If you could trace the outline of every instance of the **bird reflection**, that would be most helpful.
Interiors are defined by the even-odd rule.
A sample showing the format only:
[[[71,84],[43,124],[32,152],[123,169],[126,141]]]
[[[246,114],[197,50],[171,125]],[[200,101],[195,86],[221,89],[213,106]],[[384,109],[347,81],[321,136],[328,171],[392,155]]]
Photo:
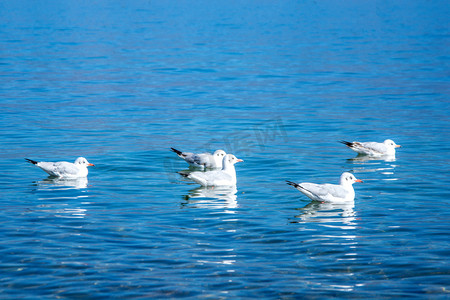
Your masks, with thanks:
[[[396,161],[396,159],[395,155],[387,155],[375,157],[367,155],[360,154],[356,156],[356,157],[348,159],[348,161],[353,162],[360,162],[377,161],[381,160],[387,162],[392,162]]]
[[[303,231],[307,230],[308,234],[305,237],[304,243],[313,245],[307,253],[308,259],[311,260],[318,269],[323,268],[328,270],[329,266],[335,267],[339,274],[339,280],[327,283],[323,283],[322,288],[338,291],[344,291],[349,292],[354,290],[356,286],[361,283],[354,281],[354,274],[351,270],[353,264],[364,263],[359,251],[358,221],[357,214],[354,209],[355,205],[355,201],[351,201],[344,203],[336,203],[312,201],[303,207],[296,209],[302,213],[295,216],[295,220],[291,222],[299,224],[299,230]]]
[[[65,178],[53,177],[51,176],[41,181],[37,181],[36,184],[39,188],[44,188],[44,189],[48,188],[57,187],[60,189],[82,189],[87,188],[88,182],[88,181],[87,177],[76,178],[68,179],[70,178]]]
[[[39,195],[38,200],[40,200],[35,210],[46,214],[50,214],[56,217],[69,218],[85,218],[88,209],[81,206],[89,203],[84,201],[80,203],[79,200],[83,199],[87,200],[88,195],[84,189],[86,189],[88,184],[88,179],[85,177],[69,179],[65,178],[50,177],[34,182],[35,192]]]
[[[222,208],[230,209],[238,207],[237,200],[237,189],[235,185],[231,187],[200,187],[190,190],[188,195],[184,196],[184,197],[187,202],[182,204],[183,206],[190,205],[200,208],[205,208],[224,209]]]
[[[294,216],[302,221],[295,221],[292,223],[307,222],[318,222],[326,224],[326,226],[331,227],[338,227],[342,229],[354,229],[356,225],[355,221],[356,219],[356,214],[354,210],[355,202],[351,201],[347,203],[336,203],[324,202],[312,201],[307,205],[298,209],[302,213],[296,216]],[[330,225],[330,223],[339,223],[343,224],[334,226]]]
[[[396,180],[399,178],[394,177],[394,172],[396,165],[392,162],[396,162],[395,155],[389,156],[372,157],[367,155],[359,155],[354,158],[346,160],[351,163],[359,166],[357,172],[374,172],[382,174],[386,176],[382,180]]]

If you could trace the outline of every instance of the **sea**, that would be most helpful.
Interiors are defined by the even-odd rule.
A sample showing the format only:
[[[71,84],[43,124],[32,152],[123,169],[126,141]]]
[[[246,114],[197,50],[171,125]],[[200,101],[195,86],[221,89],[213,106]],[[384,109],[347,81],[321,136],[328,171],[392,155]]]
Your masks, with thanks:
[[[0,299],[450,299],[450,25],[450,1],[153,1],[68,1],[45,0],[41,1],[0,1]],[[203,188],[177,173],[190,170],[188,164],[171,151],[171,147],[186,152],[203,153],[222,149],[245,161],[236,164],[237,186],[232,188]],[[314,202],[285,182],[337,183],[342,172],[351,172],[365,183],[355,183],[355,202],[340,204]],[[80,155],[94,164],[87,178],[71,180],[49,178],[45,172],[24,160],[73,162]],[[382,142],[390,138],[400,145],[395,157],[370,158],[358,155],[338,141]]]

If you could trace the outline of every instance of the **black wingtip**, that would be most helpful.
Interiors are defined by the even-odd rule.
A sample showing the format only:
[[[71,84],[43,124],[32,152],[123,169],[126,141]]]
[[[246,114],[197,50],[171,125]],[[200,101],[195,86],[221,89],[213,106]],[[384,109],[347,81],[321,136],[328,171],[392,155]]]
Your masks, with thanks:
[[[188,177],[189,173],[184,172],[181,171],[177,172],[177,173],[184,177]]]
[[[289,185],[296,187],[298,186],[298,184],[294,182],[286,180],[286,183]]]
[[[25,158],[25,160],[35,165],[39,162],[29,159]]]
[[[174,148],[169,148],[178,155],[181,155],[182,153],[182,152]]]
[[[353,146],[352,145],[352,143],[347,141],[341,140],[342,141],[338,141],[343,144],[344,144],[349,147]]]

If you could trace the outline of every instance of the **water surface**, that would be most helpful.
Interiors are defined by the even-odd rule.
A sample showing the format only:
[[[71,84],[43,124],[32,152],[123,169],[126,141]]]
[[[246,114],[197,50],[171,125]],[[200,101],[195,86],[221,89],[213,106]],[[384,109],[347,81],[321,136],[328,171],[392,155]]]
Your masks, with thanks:
[[[450,291],[449,236],[449,112],[449,6],[446,1],[380,2],[268,2],[232,1],[227,3],[138,1],[124,4],[99,1],[45,1],[41,3],[5,2],[0,4],[0,164],[1,168],[0,227],[0,293],[4,299],[69,298],[288,298],[447,298]],[[176,174],[188,166],[169,150],[170,146],[185,151],[213,151],[220,148],[245,160],[237,165],[238,182],[236,190],[202,188]],[[343,171],[350,171],[366,183],[355,185],[356,203],[341,205],[313,203],[284,181],[336,182]],[[23,161],[25,157],[37,160],[73,160],[82,155],[95,164],[86,180],[50,180],[43,171]],[[356,155],[337,140],[383,141],[387,137],[402,145],[394,159],[382,160],[355,159]]]

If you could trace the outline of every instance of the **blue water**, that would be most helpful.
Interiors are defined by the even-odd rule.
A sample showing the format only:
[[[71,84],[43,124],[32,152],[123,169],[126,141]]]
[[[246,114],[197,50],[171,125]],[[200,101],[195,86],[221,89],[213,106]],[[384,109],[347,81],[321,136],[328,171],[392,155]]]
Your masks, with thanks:
[[[2,1],[0,5],[0,299],[204,298],[209,299],[266,298],[270,299],[375,298],[450,298],[450,191],[449,186],[450,6],[448,1],[301,1],[229,1],[225,2],[159,1]],[[170,147],[197,152],[223,149],[245,160],[237,165],[238,190],[202,189],[178,175],[188,166],[170,151]],[[351,171],[365,183],[355,185],[356,196],[354,205],[315,204],[284,181],[337,182],[342,171]],[[50,181],[43,171],[24,161],[25,157],[37,160],[72,160],[82,155],[94,164],[86,181]],[[360,160],[338,140],[382,141],[388,137],[401,145],[395,160]]]

